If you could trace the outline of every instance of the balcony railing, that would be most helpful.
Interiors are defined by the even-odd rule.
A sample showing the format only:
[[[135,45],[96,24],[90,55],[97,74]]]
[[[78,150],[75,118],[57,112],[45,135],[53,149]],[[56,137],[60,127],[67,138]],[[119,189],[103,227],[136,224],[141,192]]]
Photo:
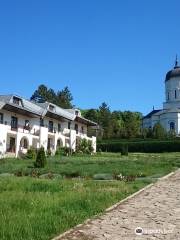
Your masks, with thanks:
[[[37,128],[33,128],[32,126],[28,125],[18,125],[10,123],[12,122],[3,121],[5,122],[0,122],[0,124],[8,125],[8,129],[9,127],[12,131],[24,133],[28,133],[36,136],[40,136],[40,126]],[[48,125],[43,125],[43,127],[48,128],[48,132],[52,134],[60,133],[65,136],[68,137],[70,137],[70,129],[66,128],[60,129],[53,127],[53,128]],[[77,136],[82,137],[87,137],[92,138],[90,137],[95,136],[94,132],[92,133],[86,132],[85,130],[83,131],[75,129],[76,133]]]
[[[34,128],[30,126],[24,125],[14,124],[10,122],[4,121],[5,122],[1,122],[1,124],[9,126],[11,130],[12,131],[24,133],[28,133],[33,135],[38,136],[40,135],[40,129]]]

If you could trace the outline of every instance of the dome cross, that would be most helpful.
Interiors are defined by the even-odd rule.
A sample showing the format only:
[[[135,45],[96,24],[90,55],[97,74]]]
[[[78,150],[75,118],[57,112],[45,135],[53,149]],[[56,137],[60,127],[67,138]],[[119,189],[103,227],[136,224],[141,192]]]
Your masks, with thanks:
[[[178,57],[176,53],[175,66],[174,68],[178,68]]]

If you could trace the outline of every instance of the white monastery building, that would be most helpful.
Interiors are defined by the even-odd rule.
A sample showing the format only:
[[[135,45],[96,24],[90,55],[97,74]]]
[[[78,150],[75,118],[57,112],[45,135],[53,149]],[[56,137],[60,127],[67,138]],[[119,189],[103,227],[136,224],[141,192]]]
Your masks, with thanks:
[[[54,104],[48,102],[42,103],[36,103],[25,99],[16,95],[0,95],[0,149],[1,155],[11,155],[16,157],[22,153],[26,153],[28,148],[33,147],[37,149],[42,146],[46,150],[50,150],[54,154],[57,148],[67,146],[73,151],[75,151],[78,140],[84,138],[91,141],[94,152],[96,151],[96,137],[94,136],[89,137],[87,133],[88,127],[96,128],[97,124],[89,120],[82,117],[79,109],[63,109]]]
[[[174,68],[167,73],[165,79],[165,101],[163,104],[163,109],[155,110],[152,111],[143,118],[142,125],[143,128],[153,128],[154,124],[158,122],[164,127],[167,132],[171,130],[175,131],[175,132],[178,136],[180,133],[180,67],[178,64],[177,57],[176,59]]]

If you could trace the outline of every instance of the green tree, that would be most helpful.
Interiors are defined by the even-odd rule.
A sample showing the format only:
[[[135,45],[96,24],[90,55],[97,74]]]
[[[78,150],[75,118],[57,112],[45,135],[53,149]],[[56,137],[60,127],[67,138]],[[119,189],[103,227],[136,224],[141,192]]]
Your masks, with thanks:
[[[141,122],[142,115],[138,112],[134,112],[126,111],[122,113],[122,117],[124,125],[124,132],[125,136],[123,137],[129,138],[133,138],[139,136],[140,136]]]
[[[46,164],[46,157],[45,152],[43,147],[41,147],[38,151],[36,158],[36,160],[34,164],[35,167],[40,168],[44,168]]]
[[[57,105],[59,105],[61,107],[66,109],[71,108],[73,107],[72,103],[73,97],[68,87],[66,87],[62,90],[57,92]]]
[[[73,98],[71,93],[68,87],[66,87],[62,90],[58,91],[57,93],[51,88],[48,89],[47,86],[43,85],[38,86],[37,90],[35,90],[30,99],[33,101],[38,102],[43,102],[47,101],[55,104],[63,108],[71,108],[73,107],[72,102]]]
[[[99,122],[99,111],[96,109],[89,109],[87,110],[82,110],[81,112],[84,117],[88,119],[97,123]]]
[[[153,129],[153,137],[157,139],[163,139],[167,137],[167,132],[166,131],[163,127],[158,121],[154,126]]]
[[[48,89],[45,85],[41,84],[43,85],[39,85],[37,90],[35,90],[30,99],[36,102],[40,102],[47,101],[47,95]]]
[[[108,106],[104,101],[101,106],[99,108],[99,123],[103,129],[103,138],[110,138],[111,136],[110,132],[111,116],[111,112]]]

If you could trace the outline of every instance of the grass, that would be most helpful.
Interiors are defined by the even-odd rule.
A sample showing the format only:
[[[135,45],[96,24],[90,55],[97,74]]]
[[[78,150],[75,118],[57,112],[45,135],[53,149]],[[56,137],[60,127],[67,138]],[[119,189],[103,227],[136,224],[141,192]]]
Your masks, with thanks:
[[[143,182],[137,182],[129,183],[114,181],[110,182],[96,181],[77,181],[67,180],[57,181],[43,180],[28,178],[19,178],[1,178],[0,185],[1,192],[0,197],[0,239],[3,240],[17,240],[33,240],[41,240],[49,239],[56,235],[66,230],[90,217],[99,213],[112,204],[143,187],[147,183]]]
[[[39,173],[42,174],[51,172],[56,174],[60,174],[69,177],[73,176],[87,177],[85,178],[91,177],[96,174],[106,173],[113,174],[134,175],[138,175],[149,176],[153,175],[157,173],[163,175],[171,171],[172,169],[180,166],[180,153],[172,153],[150,154],[137,153],[135,154],[129,154],[129,156],[122,156],[117,153],[105,153],[92,156],[77,156],[67,157],[59,156],[48,158],[48,163],[46,167],[42,169],[38,169]],[[0,161],[0,173],[16,173],[20,171],[26,175],[33,171],[33,161],[25,159],[26,160],[14,159],[5,159]]]
[[[16,177],[12,176],[6,177],[2,175],[0,178],[0,240],[42,240],[50,239],[53,237],[82,222],[86,219],[102,212],[108,207],[120,200],[133,193],[159,177],[166,174],[180,166],[180,153],[152,154],[131,154],[127,157],[123,157],[119,154],[103,153],[104,154],[94,156],[54,157],[48,159],[48,163],[45,169],[40,170],[41,174],[51,172],[71,177],[71,173],[76,173],[83,178],[75,179],[61,179],[50,180],[28,177]],[[32,170],[33,162],[30,160],[10,159],[0,160],[0,173],[14,173],[18,171],[26,172]],[[131,182],[117,181],[95,181],[90,178],[95,174],[101,174],[103,173],[112,174],[135,175],[142,176]]]

